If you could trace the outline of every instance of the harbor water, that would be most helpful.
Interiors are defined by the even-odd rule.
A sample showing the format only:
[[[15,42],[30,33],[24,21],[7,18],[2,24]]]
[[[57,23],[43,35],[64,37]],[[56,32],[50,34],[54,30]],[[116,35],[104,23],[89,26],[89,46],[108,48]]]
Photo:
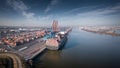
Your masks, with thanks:
[[[73,29],[69,34],[68,39],[66,44],[63,48],[62,50],[56,51],[50,51],[46,50],[43,54],[38,55],[33,61],[34,64],[33,65],[34,68],[120,68],[120,37],[116,36],[105,35],[103,34],[99,34],[83,31],[77,28],[73,28]]]

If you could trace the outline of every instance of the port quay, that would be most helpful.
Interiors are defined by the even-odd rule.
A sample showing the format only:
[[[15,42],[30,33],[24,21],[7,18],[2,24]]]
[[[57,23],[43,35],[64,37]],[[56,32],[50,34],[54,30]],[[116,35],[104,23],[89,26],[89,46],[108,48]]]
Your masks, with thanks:
[[[46,50],[48,50],[52,48],[53,50],[57,50],[64,44],[60,45],[58,44],[60,44],[66,41],[62,41],[62,39],[64,39],[72,29],[73,28],[69,27],[62,29],[65,31],[63,31],[59,28],[58,27],[58,23],[57,21],[53,21],[52,27],[50,32],[50,30],[42,29],[35,29],[23,28],[25,29],[21,28],[7,28],[1,29],[1,33],[4,35],[1,35],[0,46],[0,58],[9,59],[9,58],[12,59],[13,67],[12,65],[8,65],[14,68],[25,68],[24,62],[23,61],[27,62],[30,65],[32,65],[32,59],[34,58],[41,53]],[[48,45],[50,47],[46,47],[46,42],[47,40],[49,45],[50,43],[50,46]],[[5,60],[4,62],[6,62],[5,64],[8,64]],[[0,64],[4,64],[3,63],[0,63]],[[49,38],[50,42],[48,40]],[[10,59],[9,62],[11,62]],[[59,48],[57,49],[54,48]]]

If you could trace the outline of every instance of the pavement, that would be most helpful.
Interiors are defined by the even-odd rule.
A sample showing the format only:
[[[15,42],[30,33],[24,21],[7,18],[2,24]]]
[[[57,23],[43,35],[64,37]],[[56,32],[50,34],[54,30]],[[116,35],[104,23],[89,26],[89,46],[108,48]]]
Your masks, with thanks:
[[[23,59],[31,59],[35,56],[40,53],[46,48],[44,44],[45,44],[45,40],[44,42],[41,38],[38,38],[38,39],[31,41],[22,45],[20,45],[15,47],[11,47],[8,45],[0,45],[0,48],[4,48],[10,52],[12,52],[18,54],[23,57],[25,58]],[[23,51],[22,49],[23,47]],[[20,51],[20,49],[21,49],[21,50]]]

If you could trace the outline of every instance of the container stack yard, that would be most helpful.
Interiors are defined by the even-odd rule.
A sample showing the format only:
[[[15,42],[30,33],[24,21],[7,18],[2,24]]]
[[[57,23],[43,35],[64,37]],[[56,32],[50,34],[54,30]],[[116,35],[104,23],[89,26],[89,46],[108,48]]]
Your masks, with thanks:
[[[0,43],[0,52],[11,52],[17,54],[18,54],[23,57],[24,57],[25,60],[31,59],[46,49],[45,44],[44,46],[45,41],[42,40],[42,39],[46,33],[47,32],[43,29],[31,29],[33,30],[29,29],[21,28],[20,29],[16,28],[12,29],[14,28],[8,28],[10,29],[5,28],[0,31],[1,32]]]
[[[28,31],[15,34],[8,34],[0,40],[3,42],[3,43],[11,46],[14,47],[18,45],[23,44],[30,41],[34,40],[45,35],[45,31],[43,30],[41,31],[32,31],[28,32]]]

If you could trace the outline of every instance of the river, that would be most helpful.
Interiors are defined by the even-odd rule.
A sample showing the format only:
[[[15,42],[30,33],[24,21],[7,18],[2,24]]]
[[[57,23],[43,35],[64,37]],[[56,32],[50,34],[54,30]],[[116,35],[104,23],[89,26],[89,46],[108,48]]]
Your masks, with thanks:
[[[99,34],[83,31],[77,28],[74,28],[69,34],[67,43],[66,44],[62,50],[56,51],[48,51],[48,50],[43,53],[42,55],[38,55],[33,61],[34,65],[34,68],[120,68],[120,37],[113,36],[101,34]]]

